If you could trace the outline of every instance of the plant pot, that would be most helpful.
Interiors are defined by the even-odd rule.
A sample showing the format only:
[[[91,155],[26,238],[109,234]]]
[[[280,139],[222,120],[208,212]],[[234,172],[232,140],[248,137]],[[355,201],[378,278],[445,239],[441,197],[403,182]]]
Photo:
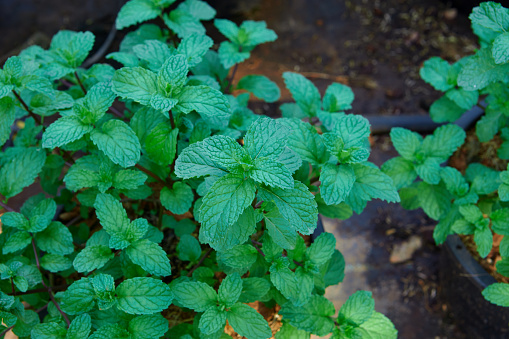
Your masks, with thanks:
[[[484,299],[481,293],[487,286],[497,282],[472,256],[461,240],[457,235],[450,235],[446,241],[441,253],[439,274],[442,288],[441,292],[454,316],[456,323],[469,338],[499,339],[504,338],[509,338],[509,309],[495,305]]]

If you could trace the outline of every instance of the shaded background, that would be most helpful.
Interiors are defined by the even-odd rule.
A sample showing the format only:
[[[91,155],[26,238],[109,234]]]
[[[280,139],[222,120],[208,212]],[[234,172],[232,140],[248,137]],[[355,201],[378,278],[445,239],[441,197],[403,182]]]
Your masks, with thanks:
[[[257,47],[252,54],[252,58],[239,66],[237,81],[244,74],[264,74],[278,83],[283,91],[281,101],[292,101],[284,86],[280,75],[285,71],[297,71],[311,79],[323,93],[331,82],[341,82],[351,86],[356,96],[351,112],[366,115],[389,115],[408,114],[425,115],[430,105],[440,95],[419,78],[419,68],[425,60],[432,56],[439,56],[452,62],[475,51],[478,47],[476,38],[471,32],[468,14],[476,2],[460,1],[456,3],[433,0],[339,1],[283,0],[208,1],[218,12],[217,17],[239,22],[246,19],[265,20],[269,28],[275,30],[279,37],[278,41]],[[467,336],[457,326],[441,296],[438,278],[438,262],[440,250],[431,239],[434,223],[420,211],[405,211],[398,205],[377,201],[369,203],[363,214],[344,221],[324,220],[325,229],[336,235],[338,249],[344,254],[346,261],[346,279],[340,286],[328,288],[327,295],[338,309],[350,294],[359,289],[372,290],[376,301],[376,309],[392,319],[402,338],[463,338]],[[33,42],[47,47],[51,36],[60,29],[91,30],[96,36],[95,51],[104,42],[124,1],[118,0],[0,0],[0,65],[9,56],[18,53],[20,47]],[[373,137],[373,151],[370,160],[379,165],[396,154],[386,134]],[[254,102],[252,107],[259,113],[278,115],[278,104]],[[211,36],[218,42],[222,39],[211,23],[205,23]],[[112,49],[116,48],[127,30],[117,33]],[[458,8],[458,3],[466,8]]]

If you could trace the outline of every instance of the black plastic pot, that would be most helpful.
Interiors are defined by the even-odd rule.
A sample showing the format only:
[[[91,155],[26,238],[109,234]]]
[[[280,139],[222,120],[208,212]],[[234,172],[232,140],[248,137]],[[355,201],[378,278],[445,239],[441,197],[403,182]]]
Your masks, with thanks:
[[[509,309],[495,305],[485,300],[481,293],[484,288],[496,282],[495,278],[490,275],[472,256],[458,236],[452,234],[446,241],[441,254],[440,263],[440,270],[441,292],[454,316],[456,323],[469,338],[498,339],[509,338]]]

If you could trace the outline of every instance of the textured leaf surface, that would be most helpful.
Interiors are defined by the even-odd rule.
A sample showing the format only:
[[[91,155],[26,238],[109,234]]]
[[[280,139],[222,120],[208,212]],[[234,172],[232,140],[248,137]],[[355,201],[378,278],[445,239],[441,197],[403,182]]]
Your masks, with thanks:
[[[138,277],[126,280],[119,285],[116,290],[118,298],[118,308],[129,314],[151,314],[160,312],[168,307],[173,299],[173,294],[167,284],[166,284],[159,280],[152,278]]]

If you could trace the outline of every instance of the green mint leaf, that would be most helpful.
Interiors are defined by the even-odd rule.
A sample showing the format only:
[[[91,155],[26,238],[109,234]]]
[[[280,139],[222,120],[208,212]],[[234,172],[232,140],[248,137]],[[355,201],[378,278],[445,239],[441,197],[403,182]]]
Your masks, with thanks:
[[[238,300],[242,291],[243,281],[238,273],[233,273],[228,275],[222,282],[218,290],[218,299],[221,304],[228,308],[233,306]]]
[[[159,89],[162,89],[167,96],[173,97],[175,93],[179,92],[185,84],[187,80],[187,75],[189,67],[186,60],[185,56],[177,54],[177,55],[170,56],[162,66],[158,74],[158,83]]]
[[[428,157],[434,158],[440,162],[445,162],[456,150],[456,149],[462,145],[466,137],[465,131],[460,126],[449,124],[437,128],[432,135],[426,137],[423,141],[421,151]]]
[[[300,168],[302,164],[302,160],[298,154],[292,150],[290,148],[286,147],[281,154],[277,160],[279,162],[283,164],[292,174]]]
[[[258,253],[254,247],[250,245],[237,245],[227,251],[222,252],[218,252],[217,257],[218,261],[232,269],[231,272],[235,271],[240,274],[244,274],[251,266],[257,259]]]
[[[157,75],[154,73],[141,67],[125,67],[116,71],[112,79],[112,89],[117,95],[123,98],[131,99],[142,104],[143,105],[150,106],[150,102],[153,94],[157,92]]]
[[[183,261],[187,261],[196,262],[200,258],[202,250],[200,245],[197,239],[193,235],[185,234],[180,237],[180,240],[177,246],[177,250],[179,259]]]
[[[186,179],[208,175],[221,176],[227,173],[223,167],[217,164],[212,160],[208,151],[208,145],[204,141],[192,144],[182,151],[176,161],[175,166],[175,174],[179,177]]]
[[[70,325],[66,335],[65,339],[85,339],[89,336],[91,328],[91,317],[87,313],[80,315],[73,319]]]
[[[482,293],[486,300],[490,301],[490,302],[499,306],[508,307],[509,305],[509,285],[505,283],[494,283],[485,288]]]
[[[87,245],[84,249],[80,251],[73,261],[73,265],[77,272],[83,273],[84,272],[90,272],[94,270],[102,267],[109,261],[114,257],[114,255],[109,246],[101,245]]]
[[[226,324],[227,312],[217,307],[210,307],[203,313],[199,321],[199,328],[202,333],[206,335],[210,335],[219,331],[223,332]]]
[[[3,246],[2,251],[3,254],[13,253],[21,250],[25,248],[31,243],[32,239],[31,234],[26,231],[18,231],[10,236]]]
[[[431,218],[436,220],[440,220],[443,215],[448,211],[451,205],[451,197],[449,192],[445,190],[441,186],[431,185],[424,182],[418,184],[419,195],[418,197],[421,206],[427,215]]]
[[[94,302],[96,295],[95,291],[89,278],[83,278],[72,283],[64,293],[64,295],[61,301],[61,307],[64,312],[70,315],[78,315],[89,311],[93,309],[95,303]]]
[[[435,158],[427,158],[423,163],[415,166],[415,170],[419,177],[421,177],[423,181],[432,184],[438,184],[441,179],[440,172],[441,174],[441,169],[439,161]]]
[[[270,279],[272,283],[282,294],[286,298],[292,300],[292,303],[298,299],[298,293],[299,287],[297,284],[297,280],[294,273],[288,268],[289,264],[288,258],[284,257],[280,257],[275,260],[271,265],[270,270]]]
[[[144,315],[138,316],[133,319],[129,322],[128,329],[130,334],[130,338],[135,339],[158,338],[162,337],[168,331],[169,327],[168,321],[160,314],[153,314],[151,315]]]
[[[506,62],[509,61],[509,55],[508,51],[509,45],[509,35],[507,32],[497,36],[493,43],[492,52],[494,60],[496,64],[501,64]]]
[[[43,268],[53,273],[62,271],[66,270],[72,266],[72,263],[70,259],[61,255],[55,254],[46,254],[41,258],[40,263]]]
[[[222,34],[230,40],[230,41],[237,42],[237,38],[239,34],[239,29],[237,25],[233,22],[229,20],[225,19],[214,19],[214,24],[216,27],[220,32]]]
[[[130,314],[152,314],[160,312],[167,308],[171,303],[173,299],[173,294],[168,285],[157,279],[144,277],[138,277],[123,281],[116,289],[116,292],[118,299],[117,307],[123,311]]]
[[[352,164],[356,180],[349,196],[346,202],[358,213],[360,213],[368,200],[375,199],[380,199],[389,202],[399,202],[400,200],[398,193],[393,184],[392,179],[377,168],[361,164]]]
[[[317,237],[311,245],[306,251],[306,255],[316,266],[321,266],[328,262],[334,252],[336,241],[333,234],[329,233],[323,233]]]
[[[382,165],[381,170],[390,177],[393,181],[394,185],[398,190],[404,187],[411,185],[417,178],[417,174],[415,170],[413,162],[402,157],[396,157],[391,159],[390,159]]]
[[[147,68],[155,72],[158,72],[167,59],[173,54],[172,52],[166,43],[158,40],[147,40],[140,44],[133,46],[132,51],[136,57],[143,61]],[[135,61],[131,63],[131,67],[139,66],[140,62],[134,57]],[[124,58],[122,52],[116,52],[118,53],[112,53],[118,58]],[[129,58],[126,62],[127,63],[131,62]],[[126,55],[132,56],[130,53]]]
[[[251,179],[246,179],[229,174],[217,180],[203,199],[202,204],[199,210],[200,218],[202,225],[201,232],[212,235],[212,237],[226,235],[226,231],[239,217],[242,213],[251,203],[255,196],[256,187]]]
[[[91,138],[93,142],[100,150],[106,154],[111,161],[123,167],[127,167],[134,166],[140,159],[141,146],[137,137],[133,130],[125,123],[119,120],[110,120],[102,125],[101,131],[94,129],[91,134]]]
[[[224,68],[228,69],[237,64],[241,63],[246,60],[250,57],[250,52],[244,51],[241,52],[238,45],[235,44],[228,41],[225,41],[220,44],[220,46],[218,50],[219,56],[221,63]]]
[[[285,188],[292,189],[294,186],[294,181],[291,172],[282,164],[269,158],[256,158],[254,166],[248,173],[249,177],[260,183],[273,187]]]
[[[28,289],[29,285],[28,280],[24,277],[20,276],[16,276],[13,278],[13,282],[16,287],[22,292],[26,292]]]
[[[267,322],[262,315],[248,305],[237,303],[231,307],[227,315],[228,322],[239,335],[244,336],[249,339],[265,339],[272,336],[272,332]]]
[[[492,222],[492,228],[495,233],[502,235],[509,235],[509,209],[507,208],[503,208],[495,211],[491,213],[489,217]]]
[[[316,116],[321,107],[321,97],[319,92],[315,85],[311,81],[307,79],[303,76],[297,73],[288,72],[284,72],[283,77],[287,88],[296,102],[299,107],[306,116],[311,117]]]
[[[434,87],[436,90],[445,92],[450,89],[454,88],[455,84],[448,79],[448,75],[452,66],[447,61],[437,57],[432,57],[425,61],[422,68],[420,70],[420,75],[423,80]]]
[[[372,316],[367,320],[357,329],[357,333],[358,333],[364,338],[379,338],[396,339],[398,332],[390,320],[382,314],[378,312],[374,312]]]
[[[4,164],[0,170],[0,193],[7,199],[16,195],[22,191],[26,187],[32,184],[43,168],[46,158],[46,154],[43,150],[34,148],[18,149],[14,158]]]
[[[161,190],[160,196],[161,204],[167,209],[173,213],[178,215],[186,213],[191,207],[194,199],[194,195],[192,190],[190,186],[181,182],[174,182],[172,189],[165,187]]]
[[[22,316],[18,316],[18,319],[15,326],[12,331],[16,335],[19,337],[31,337],[31,332],[35,325],[39,324],[40,320],[39,315],[34,311],[30,310],[26,310]]]
[[[284,322],[282,326],[278,332],[276,332],[275,337],[277,339],[306,339],[310,337],[310,333],[307,332],[303,330],[298,329],[287,322]]]
[[[113,181],[113,186],[118,189],[129,190],[133,190],[144,184],[148,176],[140,171],[130,170],[121,170],[114,174]]]
[[[243,244],[255,231],[256,227],[256,221],[254,209],[250,206],[248,206],[234,223],[228,227],[222,227],[221,230],[225,232],[210,232],[201,227],[200,234],[200,241],[208,243],[210,246],[218,251],[225,251],[230,249],[237,245]]]
[[[493,234],[487,223],[482,225],[480,229],[476,223],[476,228],[474,232],[474,242],[476,243],[478,252],[481,257],[484,258],[489,254],[492,248],[493,244]]]
[[[293,133],[288,136],[288,147],[297,153],[301,157],[303,161],[306,161],[314,165],[319,165],[325,163],[329,158],[327,151],[322,139],[314,127],[308,123],[295,119],[281,119],[277,122],[281,122],[290,129]]]
[[[481,222],[484,218],[483,214],[479,208],[480,207],[478,207],[474,205],[464,205],[466,206],[461,206],[460,205],[459,210],[463,217],[469,222],[473,224],[477,224]]]
[[[257,21],[247,20],[243,21],[240,27],[240,31],[238,37],[238,41],[241,45],[249,47],[253,47],[260,44],[273,41],[277,39],[276,33],[272,30],[266,28],[266,21]]]
[[[3,225],[16,228],[21,230],[25,230],[29,228],[29,221],[23,214],[16,212],[5,212],[1,217],[1,221]]]
[[[503,123],[503,115],[499,112],[495,112],[489,111],[484,115],[482,116],[480,120],[477,121],[476,126],[476,134],[481,142],[487,142],[491,140],[498,132]]]
[[[287,139],[291,132],[289,128],[283,125],[277,121],[266,117],[262,117],[252,123],[245,135],[244,140],[245,148],[253,160],[266,157],[273,158],[280,156],[285,149]]]
[[[448,190],[452,193],[457,196],[463,196],[468,193],[469,186],[462,174],[457,169],[450,167],[445,167],[441,169],[441,177],[445,184]]]
[[[322,101],[323,109],[328,112],[337,112],[346,110],[351,108],[351,104],[354,99],[354,94],[350,87],[339,83],[333,83],[327,88]]]
[[[257,97],[269,103],[278,101],[280,97],[280,90],[276,83],[272,81],[266,77],[261,75],[248,75],[239,80],[237,85],[237,89],[242,89],[246,90],[250,92]]]
[[[264,215],[265,224],[270,236],[275,243],[281,247],[285,249],[294,249],[296,244],[297,238],[297,234],[294,228],[289,221],[282,216],[277,209],[275,209]]]
[[[245,150],[236,141],[236,140],[228,136],[219,135],[215,135],[204,140],[202,144],[203,146],[209,154],[210,159],[218,166],[230,170],[236,169],[239,165],[249,164],[250,160],[249,160]]]
[[[375,303],[371,292],[367,291],[358,291],[351,295],[348,299],[342,306],[339,312],[338,322],[339,324],[348,323],[352,323],[358,326],[362,324],[369,319],[370,319],[374,312]]]
[[[447,94],[437,100],[431,105],[430,110],[430,115],[433,121],[438,123],[445,122],[453,122],[459,119],[463,114],[466,110],[458,105],[456,102],[449,98]]]
[[[354,171],[350,165],[339,165],[339,166],[327,163],[322,168],[320,176],[321,185],[320,186],[320,193],[324,201],[328,205],[336,205],[346,200],[355,182],[355,176]]]
[[[295,306],[291,303],[284,304],[281,309],[280,314],[289,321],[289,323],[297,328],[310,332],[319,336],[324,336],[330,333],[334,327],[334,322],[330,317],[334,315],[335,312],[333,304],[323,296],[313,295],[310,299],[308,303],[302,306]]]
[[[193,143],[202,141],[211,135],[211,131],[210,127],[205,121],[201,120],[196,123],[195,124],[191,133],[189,140],[190,144],[194,144]]]
[[[156,18],[157,16],[161,14],[162,10],[161,6],[157,6],[155,1],[147,0],[130,0],[121,8],[118,14],[116,21],[116,28],[120,30],[133,25],[139,23]]]
[[[244,303],[248,303],[257,301],[261,299],[265,295],[269,292],[271,286],[270,282],[263,278],[253,277],[249,277],[251,278],[246,278],[242,279],[242,291],[239,297],[238,301]]]
[[[212,307],[215,307],[218,299],[217,295],[214,289],[205,283],[199,282],[181,282],[172,287],[173,293],[178,303],[184,307],[191,309],[197,312],[203,312]]]
[[[317,203],[319,213],[326,217],[331,218],[335,218],[339,219],[344,220],[348,219],[353,214],[353,210],[349,205],[345,203],[341,203],[336,205],[326,205],[322,198],[320,194],[315,195],[315,199]]]
[[[204,26],[200,23],[199,19],[195,17],[190,13],[180,8],[178,8],[165,15],[164,14],[163,19],[164,23],[174,32],[176,33],[179,38],[184,38],[190,35],[196,34],[200,35],[204,35],[206,31]]]
[[[396,127],[391,129],[390,135],[392,143],[400,155],[405,159],[411,161],[415,159],[415,155],[420,148],[422,143],[423,139],[419,134],[403,128]]]
[[[321,267],[321,272],[325,272],[323,280],[324,282],[324,287],[335,285],[343,281],[345,273],[345,261],[343,256],[338,250],[334,250],[333,254],[327,263]]]
[[[9,138],[11,133],[11,127],[14,123],[15,119],[15,108],[13,100],[9,97],[5,97],[0,99],[0,145],[4,145]],[[0,98],[2,91],[0,87]]]
[[[189,67],[193,67],[199,64],[202,60],[202,58],[209,49],[213,44],[213,40],[205,35],[192,34],[183,39],[180,43],[176,51],[184,55],[189,66]],[[187,1],[193,3],[203,3],[200,1]]]
[[[53,58],[58,62],[65,66],[75,69],[81,65],[92,49],[94,44],[95,38],[91,32],[77,32],[62,30],[53,36],[49,50]]]
[[[176,155],[177,139],[179,130],[176,128],[172,130],[165,121],[156,126],[147,136],[145,142],[145,148],[149,156],[153,161],[162,166],[167,166],[172,163]]]
[[[509,13],[508,9],[504,8],[501,4],[493,2],[485,2],[476,7],[475,7],[469,17],[473,24],[479,25],[483,27],[487,28],[495,32],[505,32],[509,30]]]
[[[156,276],[166,276],[171,275],[171,266],[165,251],[157,244],[147,239],[142,239],[134,242],[125,250],[129,258],[136,264],[140,266],[149,273]]]
[[[474,56],[470,57],[462,69],[458,77],[458,85],[462,87],[466,90],[480,90],[492,83],[499,81],[507,81],[507,71],[509,68],[509,64],[506,63],[498,65],[495,62],[492,55],[492,48],[481,48]]]
[[[207,119],[228,119],[231,115],[230,106],[228,101],[224,95],[220,92],[207,86],[186,86],[176,96],[178,103],[175,108],[186,114],[196,110],[207,122]]]
[[[185,11],[189,13],[196,18],[200,20],[209,20],[213,19],[216,14],[215,8],[213,8],[204,1],[196,0],[186,0],[178,6],[178,8]]]
[[[87,93],[83,101],[74,103],[73,110],[83,124],[93,124],[103,117],[105,113],[112,105],[116,97],[109,82],[101,82],[94,85]]]
[[[109,338],[124,339],[129,339],[130,337],[129,332],[122,327],[121,325],[117,324],[108,324],[101,327],[92,334],[88,339],[105,339]]]
[[[284,218],[289,221],[296,230],[303,234],[311,234],[316,227],[317,217],[317,205],[313,196],[305,185],[295,180],[293,189],[285,189],[264,187],[260,187],[258,193],[259,198],[266,202],[272,202],[278,207],[279,211]]]
[[[67,330],[59,324],[52,322],[47,323],[41,323],[34,326],[31,332],[31,337],[38,339],[62,339],[66,337]]]
[[[71,234],[68,228],[60,222],[56,221],[50,223],[46,229],[36,234],[35,237],[38,247],[42,250],[49,253],[64,255],[68,255],[74,251],[73,239]]]
[[[471,163],[467,168],[465,175],[466,179],[471,183],[471,192],[476,193],[480,195],[485,194],[489,194],[495,191],[499,186],[501,182],[499,176],[499,172],[480,164],[476,163]]]
[[[461,88],[459,89],[452,89],[446,92],[446,97],[453,101],[454,103],[463,109],[466,110],[470,109],[473,106],[477,104],[479,96],[479,91],[467,91]]]

